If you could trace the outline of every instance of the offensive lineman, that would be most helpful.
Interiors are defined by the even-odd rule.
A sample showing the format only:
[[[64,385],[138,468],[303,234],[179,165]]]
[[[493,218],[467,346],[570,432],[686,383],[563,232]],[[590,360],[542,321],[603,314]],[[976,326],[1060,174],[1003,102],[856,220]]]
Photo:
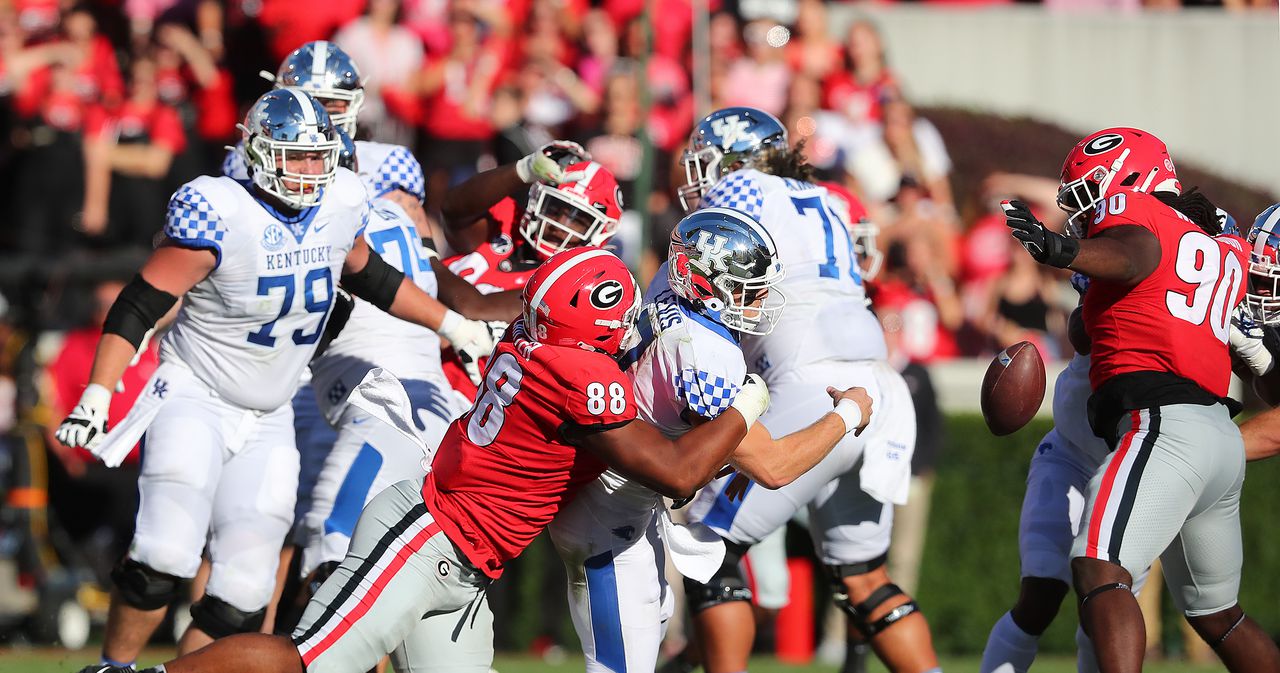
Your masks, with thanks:
[[[312,601],[293,638],[241,633],[146,673],[343,673],[366,670],[401,640],[424,614],[450,613],[466,620],[468,607],[481,598],[486,582],[501,575],[503,563],[518,555],[574,493],[610,465],[675,497],[689,493],[715,474],[767,404],[767,391],[757,381],[745,385],[727,412],[672,443],[645,422],[636,422],[632,388],[617,366],[639,307],[638,288],[620,260],[597,248],[582,248],[557,255],[537,270],[525,288],[524,318],[512,326],[492,355],[477,403],[470,412],[452,424],[425,481],[404,481],[378,495],[362,515],[348,556]],[[846,432],[842,415],[830,413],[818,422],[824,439]],[[848,392],[833,393],[832,397],[843,401]]]
[[[639,341],[622,360],[635,390],[639,416],[669,437],[677,437],[725,411],[747,373],[738,344],[742,334],[768,333],[786,303],[776,287],[784,275],[773,240],[760,224],[739,211],[715,207],[685,217],[673,231],[670,260],[661,267],[646,293],[644,312],[638,325]],[[709,577],[718,566],[724,549],[714,534],[702,527],[703,538],[691,538],[689,529],[672,525],[659,492],[609,470],[591,485],[550,524],[549,531],[565,565],[569,580],[568,599],[589,672],[653,671],[673,601],[665,577],[665,556],[669,552],[677,569],[685,575]],[[813,425],[776,440],[762,424],[751,431],[732,456],[731,465],[775,488],[792,480],[821,460],[839,440]],[[837,406],[851,432],[865,424],[870,415],[870,399],[861,396]]]
[[[399,317],[438,329],[448,310],[372,254],[360,236],[370,215],[365,190],[353,173],[338,167],[339,141],[323,107],[304,92],[287,89],[266,93],[251,108],[243,126],[252,182],[202,176],[181,187],[171,199],[162,243],[112,307],[83,398],[57,431],[60,442],[91,449],[109,465],[119,462],[121,450],[145,435],[148,450],[139,484],[141,496],[136,530],[129,554],[113,572],[114,590],[103,653],[104,664],[128,668],[159,624],[182,579],[194,577],[208,533],[212,570],[205,596],[192,607],[193,621],[182,643],[189,647],[219,636],[258,630],[273,589],[279,550],[292,521],[298,465],[289,400],[321,334],[333,300],[335,274],[352,293]],[[161,365],[122,425],[106,436],[105,418],[111,390],[148,329],[184,294],[187,298],[161,346]],[[465,343],[489,338],[481,323],[464,322],[455,335]]]
[[[1245,244],[1237,235],[1209,236],[1192,220],[1148,193],[1180,190],[1165,144],[1143,130],[1112,127],[1087,136],[1068,154],[1058,201],[1087,239],[1068,238],[1045,228],[1020,201],[1003,204],[1014,236],[1038,262],[1083,273],[1091,279],[1083,304],[1084,324],[1091,346],[1089,418],[1093,431],[1113,449],[1090,480],[1080,531],[1073,542],[1071,570],[1080,605],[1080,625],[1093,641],[1099,667],[1104,673],[1140,671],[1145,647],[1144,619],[1130,589],[1134,578],[1160,556],[1175,604],[1231,671],[1280,671],[1280,650],[1237,603],[1242,551],[1238,508],[1245,458],[1238,428],[1230,421],[1228,337],[1231,317],[1245,290]]]

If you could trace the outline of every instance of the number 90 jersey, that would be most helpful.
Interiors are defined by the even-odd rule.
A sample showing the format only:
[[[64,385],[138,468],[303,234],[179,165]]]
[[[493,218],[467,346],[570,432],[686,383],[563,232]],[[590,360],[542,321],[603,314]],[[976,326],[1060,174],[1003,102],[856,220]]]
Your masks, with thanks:
[[[774,176],[752,169],[742,169],[723,178],[702,198],[702,205],[734,208],[755,218],[772,236],[787,274],[779,286],[788,302],[770,335],[744,337],[742,346],[748,367],[761,373],[769,384],[787,380],[807,364],[824,361],[883,360],[888,356],[880,324],[867,307],[865,292],[849,229],[829,205],[827,189],[807,182]]]
[[[528,338],[520,321],[512,325],[493,353],[473,407],[450,426],[438,450],[423,489],[424,500],[446,534],[477,568],[493,579],[499,576],[504,562],[516,556],[538,535],[585,484],[591,483],[605,470],[605,463],[573,446],[576,437],[625,425],[637,418],[632,386],[613,358],[598,352],[540,344]]]
[[[170,199],[164,232],[170,244],[213,251],[217,259],[215,269],[186,294],[177,321],[161,343],[160,358],[182,362],[226,401],[251,409],[270,411],[289,401],[322,333],[345,258],[369,220],[367,192],[354,173],[340,168],[320,204],[289,217],[256,198],[250,185],[225,177],[199,177],[180,188]]]
[[[1231,373],[1227,343],[1232,312],[1244,296],[1248,246],[1238,235],[1209,236],[1183,215],[1147,193],[1118,191],[1097,206],[1089,237],[1116,226],[1138,226],[1157,236],[1161,254],[1157,269],[1133,287],[1093,277],[1084,298],[1083,320],[1092,342],[1090,380],[1094,390],[1116,375],[1140,371],[1168,372],[1189,380],[1215,396],[1226,397]]]

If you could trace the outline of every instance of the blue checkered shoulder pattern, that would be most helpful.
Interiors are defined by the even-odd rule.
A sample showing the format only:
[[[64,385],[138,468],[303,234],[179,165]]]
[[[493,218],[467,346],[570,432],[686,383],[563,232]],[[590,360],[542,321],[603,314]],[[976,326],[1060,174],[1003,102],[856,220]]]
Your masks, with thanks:
[[[248,180],[248,168],[245,159],[242,140],[236,146],[228,151],[224,158],[221,168],[222,174],[237,180]]]
[[[704,207],[727,207],[746,213],[755,220],[759,220],[762,216],[764,201],[764,192],[756,180],[746,173],[736,172],[720,180],[703,198],[702,202]]]
[[[164,232],[167,237],[186,246],[212,249],[221,255],[221,243],[227,231],[227,227],[204,195],[190,185],[183,185],[170,199],[168,207]]]
[[[730,407],[741,387],[720,376],[687,368],[681,371],[675,384],[691,411],[706,418],[714,418]]]
[[[372,189],[374,194],[383,194],[393,189],[400,189],[415,196],[420,200],[425,200],[425,183],[423,171],[419,162],[408,149],[402,146],[398,146],[390,151],[374,175]]]

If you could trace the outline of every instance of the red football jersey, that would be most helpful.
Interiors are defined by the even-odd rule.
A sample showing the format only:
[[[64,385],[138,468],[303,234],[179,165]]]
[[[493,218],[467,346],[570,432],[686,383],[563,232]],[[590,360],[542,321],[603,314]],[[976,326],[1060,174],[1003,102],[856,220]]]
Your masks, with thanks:
[[[615,360],[602,353],[539,344],[525,336],[522,322],[517,322],[495,349],[474,406],[450,426],[438,450],[423,488],[423,499],[445,533],[477,568],[493,579],[501,575],[503,563],[515,557],[548,525],[563,504],[567,504],[580,488],[600,476],[607,466],[590,454],[577,449],[565,438],[582,430],[597,431],[624,425],[637,417],[632,385]]]
[[[508,196],[489,210],[489,218],[495,223],[489,240],[470,253],[454,256],[444,260],[445,266],[463,279],[475,286],[481,293],[487,294],[522,288],[537,267],[535,263],[514,258],[513,254],[517,248],[515,227],[519,219],[515,201]],[[475,400],[476,387],[466,374],[460,361],[452,349],[446,348],[442,355],[442,367],[450,384],[469,399]],[[498,323],[494,323],[495,332],[500,333],[506,327]]]
[[[1093,278],[1084,300],[1083,318],[1092,343],[1091,384],[1094,390],[1116,375],[1142,371],[1167,372],[1191,381],[1215,396],[1226,397],[1231,373],[1227,342],[1231,317],[1245,290],[1246,243],[1236,235],[1209,236],[1183,215],[1147,193],[1116,192],[1100,205],[1090,229],[1091,236],[1114,226],[1138,226],[1152,232],[1159,240],[1162,255],[1155,270],[1134,287]]]

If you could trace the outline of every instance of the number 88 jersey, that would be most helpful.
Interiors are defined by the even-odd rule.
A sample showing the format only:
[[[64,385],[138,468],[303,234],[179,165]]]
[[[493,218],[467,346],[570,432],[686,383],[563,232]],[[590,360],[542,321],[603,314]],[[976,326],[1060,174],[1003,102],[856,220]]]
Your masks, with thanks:
[[[213,251],[217,267],[186,294],[174,325],[161,343],[160,358],[185,364],[222,399],[246,408],[268,412],[289,401],[323,331],[344,261],[370,217],[366,190],[354,173],[341,168],[319,204],[289,217],[256,198],[250,185],[225,177],[202,176],[182,186],[170,199],[164,232],[168,245]]]
[[[1097,205],[1089,237],[1116,226],[1139,226],[1153,233],[1159,241],[1161,257],[1155,271],[1134,286],[1093,278],[1084,300],[1083,318],[1092,343],[1090,379],[1094,391],[1116,375],[1141,371],[1169,372],[1191,381],[1218,398],[1227,396],[1231,371],[1227,343],[1232,312],[1243,298],[1248,257],[1246,242],[1236,235],[1209,236],[1186,217],[1147,193],[1118,191]]]
[[[450,426],[436,454],[423,491],[424,500],[447,535],[479,570],[496,579],[504,562],[517,556],[583,486],[594,481],[605,469],[605,463],[575,447],[576,437],[625,425],[637,417],[632,385],[614,359],[600,352],[536,343],[525,334],[523,320],[513,324],[494,350],[473,407]]]

